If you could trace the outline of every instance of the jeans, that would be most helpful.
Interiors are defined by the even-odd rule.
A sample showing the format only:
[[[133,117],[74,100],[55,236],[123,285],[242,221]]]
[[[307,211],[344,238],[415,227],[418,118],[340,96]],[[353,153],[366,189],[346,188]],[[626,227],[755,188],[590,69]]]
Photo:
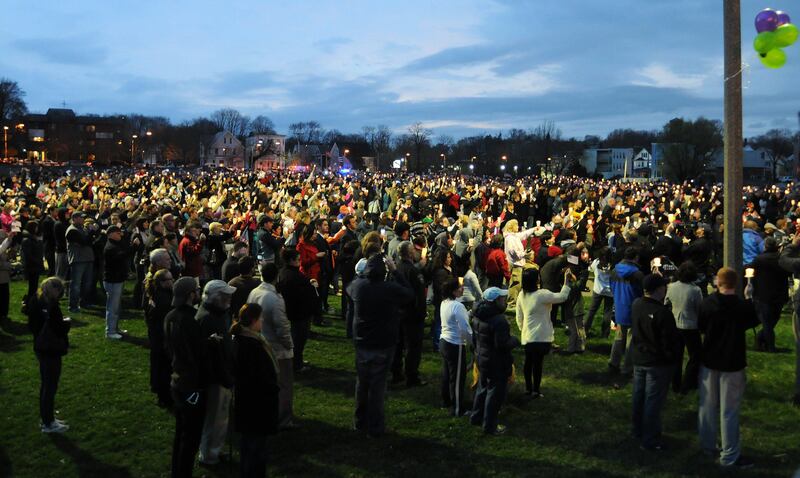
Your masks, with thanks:
[[[60,378],[62,366],[62,357],[59,355],[53,355],[37,354],[37,358],[39,362],[40,376],[41,381],[39,395],[39,399],[40,417],[43,425],[49,425],[53,423],[54,419],[54,401]]]
[[[673,366],[635,366],[633,374],[633,434],[646,447],[653,447],[660,445],[661,435],[661,413],[668,391],[673,372]]]
[[[394,352],[394,347],[379,349],[367,349],[356,346],[356,369],[357,373],[356,390],[356,405],[354,421],[354,427],[359,430],[367,430],[370,435],[379,436],[385,432],[385,425],[384,402],[386,387],[386,379]]]
[[[700,363],[700,357],[702,346],[700,332],[696,329],[678,329],[682,339],[682,344],[677,367],[675,367],[673,383],[673,391],[681,393],[686,393],[697,388]],[[683,363],[683,357],[684,347],[688,352],[688,360],[683,374],[681,374],[681,366]]]
[[[402,377],[404,373],[408,385],[419,383],[420,380],[419,375],[419,367],[421,360],[422,346],[424,334],[424,322],[409,320],[401,320],[400,325],[400,334],[401,340],[395,350],[395,354],[392,365],[392,373],[393,377]]]
[[[525,355],[525,359],[523,368],[525,381],[526,391],[529,392],[539,393],[543,369],[543,361],[545,356],[549,353],[551,346],[551,342],[532,342],[524,345]]]
[[[279,395],[279,403],[278,426],[283,427],[293,424],[293,358],[277,359],[279,372],[278,377]]]
[[[199,393],[200,397],[196,404],[192,405],[186,401],[186,396],[173,390],[172,393],[175,404],[175,411],[176,423],[175,434],[173,444],[171,478],[191,478],[195,460],[200,445],[206,408],[204,392]]]
[[[631,346],[630,348],[631,335],[629,326],[618,326],[614,342],[612,347],[609,365],[620,369],[623,374],[628,375],[631,373]],[[622,361],[622,367],[619,366]]]
[[[293,364],[294,370],[301,370],[304,366],[304,350],[309,336],[311,323],[309,318],[304,320],[299,320],[291,323],[291,329],[290,329],[293,345],[293,351],[294,355],[293,360]]]
[[[583,320],[583,304],[578,302],[583,300],[579,291],[573,291],[567,302],[563,304],[564,310],[564,319],[569,331],[569,336],[567,352],[574,353],[585,351],[586,335]]]
[[[243,433],[241,438],[240,447],[240,478],[262,478],[266,476],[267,454],[266,444],[267,440],[267,435],[258,433]]]
[[[219,385],[210,385],[207,389],[207,397],[206,412],[202,432],[202,436],[199,449],[200,453],[200,461],[209,464],[213,464],[219,462],[219,455],[223,449],[225,440],[228,432],[229,410],[232,394],[231,390]]]
[[[602,302],[603,308],[603,321],[601,325],[601,337],[607,337],[610,330],[610,323],[613,317],[613,296],[604,296],[593,292],[589,310],[585,323],[585,331],[588,334],[592,327],[595,314],[597,313]]]
[[[470,422],[474,425],[482,425],[483,429],[485,433],[493,433],[497,428],[499,411],[506,396],[508,379],[507,377],[495,378],[486,376],[481,373],[476,393],[474,397],[473,408],[470,417]]]
[[[702,365],[700,370],[698,427],[701,449],[711,452],[715,451],[718,427],[721,429],[721,440],[720,465],[732,465],[739,457],[741,451],[739,431],[739,411],[745,390],[746,378],[744,369],[736,372],[724,372],[708,369]]]
[[[70,310],[77,310],[82,302],[85,304],[87,303],[91,285],[91,277],[93,269],[93,262],[77,262],[70,264],[70,266],[69,305]]]
[[[433,350],[438,352],[439,348],[441,332],[441,318],[440,314],[441,306],[441,300],[434,303],[434,314],[431,322],[430,331],[431,339],[432,337]]]
[[[68,260],[68,256],[66,252],[55,252],[55,265],[53,268],[54,275],[62,279],[63,280],[67,280],[68,276],[69,266]]]
[[[38,284],[40,276],[40,272],[35,272],[31,273],[27,272],[26,271],[25,276],[28,286],[27,292],[24,300],[27,304],[30,298],[35,297],[38,289]]]
[[[442,357],[441,390],[441,396],[443,405],[450,408],[451,413],[455,416],[461,416],[464,410],[463,403],[464,387],[466,372],[466,347],[463,345],[455,345],[444,340],[440,342],[440,353]]]
[[[784,305],[781,301],[770,302],[754,301],[754,304],[758,318],[762,325],[757,337],[758,345],[768,352],[775,352],[775,327],[780,319],[780,315]]]
[[[106,325],[106,334],[108,335],[119,332],[118,323],[120,315],[120,309],[122,292],[124,283],[113,283],[104,281],[103,285],[106,295],[106,311],[105,315]]]

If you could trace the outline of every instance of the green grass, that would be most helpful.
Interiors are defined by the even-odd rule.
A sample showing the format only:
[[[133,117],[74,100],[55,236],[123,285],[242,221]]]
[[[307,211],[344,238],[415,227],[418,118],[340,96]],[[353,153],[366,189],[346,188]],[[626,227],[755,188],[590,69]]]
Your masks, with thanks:
[[[419,389],[389,388],[386,419],[392,433],[377,441],[351,431],[354,381],[353,352],[341,321],[333,320],[333,326],[321,330],[308,344],[307,357],[315,367],[297,378],[295,408],[303,428],[270,437],[270,476],[434,476],[597,476],[628,477],[721,476],[725,475],[697,450],[696,420],[697,398],[695,393],[682,397],[670,394],[664,415],[664,429],[669,450],[658,455],[641,451],[629,435],[631,385],[616,389],[605,368],[611,341],[594,339],[583,356],[550,355],[545,359],[544,400],[526,402],[519,384],[513,387],[499,419],[510,429],[504,437],[486,437],[464,419],[449,418],[438,406],[440,360],[426,340],[422,371],[430,385]],[[139,310],[126,310],[124,324],[132,338],[123,342],[106,342],[101,309],[75,317],[70,354],[66,355],[56,404],[60,417],[68,421],[72,429],[64,436],[47,436],[38,432],[38,367],[19,306],[24,285],[12,283],[12,320],[0,336],[0,476],[29,477],[168,477],[174,419],[156,406],[154,396],[149,392],[146,329]],[[789,319],[785,315],[778,328],[778,345],[784,352],[773,355],[749,351],[748,386],[742,409],[742,440],[745,452],[756,460],[757,468],[739,473],[743,476],[789,477],[800,463],[800,411],[789,404],[794,380],[794,351]],[[239,476],[228,468],[214,471],[196,470],[195,476]],[[565,346],[566,337],[559,332],[556,341]]]

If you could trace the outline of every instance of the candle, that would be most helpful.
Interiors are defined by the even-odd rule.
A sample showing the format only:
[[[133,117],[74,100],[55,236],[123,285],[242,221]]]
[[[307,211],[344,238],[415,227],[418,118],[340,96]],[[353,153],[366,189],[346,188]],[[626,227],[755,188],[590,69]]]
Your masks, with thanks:
[[[755,272],[754,268],[747,268],[745,271],[745,277],[749,279],[754,277]]]
[[[659,257],[657,257],[653,259],[653,266],[657,268],[660,268],[661,266],[661,258]]]
[[[458,277],[459,285],[462,286],[464,285],[464,278],[462,277]]]

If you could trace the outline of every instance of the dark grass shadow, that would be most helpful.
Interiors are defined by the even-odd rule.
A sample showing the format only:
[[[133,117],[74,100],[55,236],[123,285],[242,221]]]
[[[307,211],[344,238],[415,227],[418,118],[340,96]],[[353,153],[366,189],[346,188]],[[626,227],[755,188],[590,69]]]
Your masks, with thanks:
[[[59,450],[70,457],[77,467],[78,476],[82,478],[105,477],[116,477],[121,478],[132,477],[131,473],[125,468],[101,462],[88,452],[80,448],[67,436],[55,434],[51,434],[50,439]]]
[[[10,477],[14,476],[13,471],[13,466],[9,456],[4,447],[0,444],[0,477]]]
[[[355,370],[351,372],[315,366],[312,364],[305,367],[303,371],[294,374],[294,382],[309,388],[318,389],[330,393],[352,398],[354,394],[354,389],[356,378]]]
[[[606,371],[601,371],[599,372],[584,372],[576,374],[573,377],[582,383],[588,385],[602,386],[616,389],[623,388],[632,382],[631,377],[620,374],[612,374]]]
[[[13,321],[8,318],[0,321],[0,329],[8,334],[16,336],[29,335],[31,334],[30,330],[26,322],[21,322]]]
[[[139,337],[125,334],[122,337],[121,341],[127,343],[138,346],[145,349],[150,350],[150,345],[149,340],[145,337]]]
[[[25,342],[18,339],[14,336],[10,335],[0,334],[0,352],[9,353],[18,352],[22,350],[22,346]]]
[[[612,345],[609,343],[595,343],[597,342],[591,343],[592,342],[586,344],[586,351],[596,354],[604,356],[610,356]]]

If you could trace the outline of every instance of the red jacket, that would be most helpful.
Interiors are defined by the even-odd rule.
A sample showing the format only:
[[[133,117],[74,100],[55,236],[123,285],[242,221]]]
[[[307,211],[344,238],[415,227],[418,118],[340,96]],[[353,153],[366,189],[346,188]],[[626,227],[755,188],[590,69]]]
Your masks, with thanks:
[[[511,275],[505,253],[502,248],[495,248],[490,251],[486,261],[486,265],[485,270],[488,277],[496,277],[503,275],[506,279],[510,279]]]
[[[297,244],[296,248],[300,255],[300,271],[309,279],[319,280],[321,268],[320,262],[321,260],[315,255],[320,252],[312,242],[305,242],[302,237]]]
[[[202,278],[204,270],[203,268],[204,260],[202,255],[203,245],[199,240],[192,239],[188,236],[184,236],[178,247],[178,254],[185,264],[184,275],[198,278]]]

